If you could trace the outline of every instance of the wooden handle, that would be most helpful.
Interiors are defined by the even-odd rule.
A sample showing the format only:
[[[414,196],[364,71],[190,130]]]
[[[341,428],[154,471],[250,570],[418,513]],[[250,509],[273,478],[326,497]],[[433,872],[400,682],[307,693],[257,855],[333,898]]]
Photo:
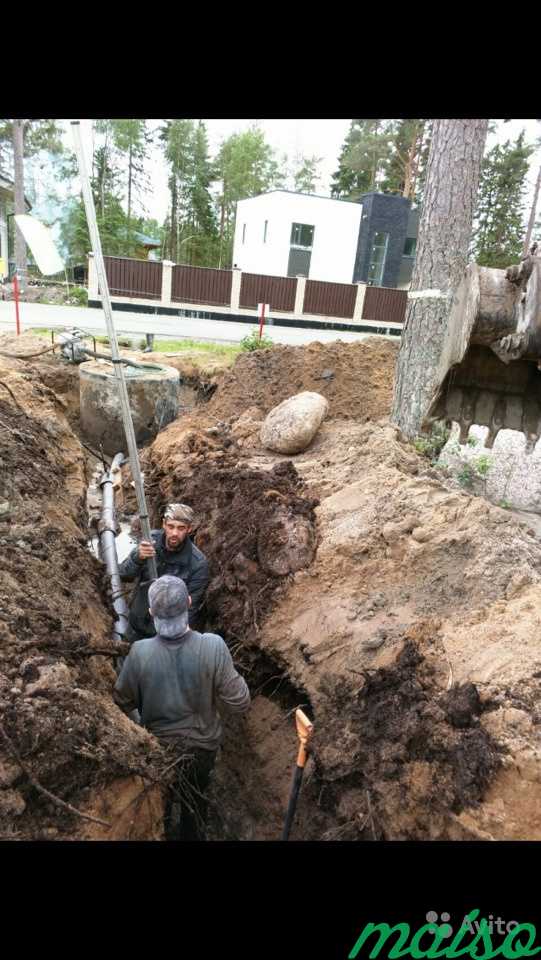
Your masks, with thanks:
[[[308,754],[308,743],[313,731],[313,724],[306,716],[302,710],[298,708],[295,715],[296,721],[297,733],[300,743],[297,758],[297,766],[302,768],[305,766]]]

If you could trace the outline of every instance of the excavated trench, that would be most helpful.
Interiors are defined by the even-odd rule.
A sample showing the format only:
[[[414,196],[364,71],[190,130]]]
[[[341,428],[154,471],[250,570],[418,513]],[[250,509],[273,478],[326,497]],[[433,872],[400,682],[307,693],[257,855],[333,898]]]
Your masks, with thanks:
[[[231,435],[230,425],[214,416],[204,430],[189,419],[196,406],[212,397],[216,385],[193,374],[180,383],[181,417],[185,427],[174,466],[157,449],[140,451],[153,527],[158,524],[168,499],[193,503],[199,518],[196,541],[210,559],[211,575],[205,606],[206,629],[222,634],[251,689],[252,709],[244,716],[226,719],[224,742],[210,790],[210,839],[272,840],[280,837],[297,749],[293,710],[300,705],[315,723],[314,753],[308,764],[291,839],[369,839],[445,836],[445,810],[454,813],[478,803],[501,763],[501,749],[478,721],[490,702],[481,703],[470,683],[443,694],[419,645],[404,634],[402,652],[385,668],[362,670],[337,686],[330,677],[320,685],[316,702],[289,658],[263,646],[263,628],[289,591],[297,573],[311,569],[319,547],[315,499],[290,461],[283,460],[266,470],[253,467]],[[161,839],[162,783],[168,759],[153,737],[123,716],[111,699],[115,662],[111,654],[112,607],[104,568],[90,553],[83,498],[98,459],[80,444],[78,368],[51,359],[37,362],[2,361],[0,380],[8,388],[0,398],[0,419],[9,425],[0,441],[0,543],[5,555],[6,577],[1,599],[0,638],[0,836],[19,838]],[[118,513],[127,524],[135,513],[129,470],[125,467]],[[412,801],[437,824],[432,833],[421,817],[400,818]],[[59,804],[58,798],[93,820],[83,819]]]

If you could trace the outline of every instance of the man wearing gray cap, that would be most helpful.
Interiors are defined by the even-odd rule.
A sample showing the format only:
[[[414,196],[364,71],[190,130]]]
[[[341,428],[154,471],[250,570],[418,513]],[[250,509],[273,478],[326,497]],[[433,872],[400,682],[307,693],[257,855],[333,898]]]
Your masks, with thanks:
[[[205,556],[189,538],[194,528],[195,517],[193,509],[186,504],[172,503],[165,510],[162,529],[151,531],[152,542],[142,541],[119,566],[120,577],[124,580],[137,579],[137,585],[130,605],[129,622],[125,637],[130,642],[155,635],[154,626],[149,612],[148,591],[151,580],[146,561],[155,555],[158,577],[168,574],[184,579],[191,598],[189,617],[190,626],[196,626],[200,618],[200,609],[209,578],[208,562]]]
[[[222,726],[218,708],[228,712],[245,712],[250,704],[250,696],[246,682],[236,671],[229,651],[223,639],[215,634],[194,632],[189,625],[190,598],[185,583],[177,577],[166,575],[151,583],[148,594],[156,635],[132,644],[115,686],[114,697],[119,706],[128,714],[136,708],[140,713],[142,724],[165,744],[170,743],[185,759],[177,765],[177,786],[167,803],[166,818],[166,839],[204,840],[207,810],[205,793],[222,735]],[[181,799],[174,803],[175,793]]]

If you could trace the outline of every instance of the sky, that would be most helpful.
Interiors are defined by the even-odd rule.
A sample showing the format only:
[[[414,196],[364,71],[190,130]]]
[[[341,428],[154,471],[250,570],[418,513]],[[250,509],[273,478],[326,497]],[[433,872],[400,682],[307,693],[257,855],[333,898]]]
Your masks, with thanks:
[[[234,133],[246,131],[256,121],[263,130],[267,140],[280,156],[287,154],[291,162],[297,155],[316,156],[322,159],[319,169],[322,177],[317,192],[329,196],[331,179],[337,168],[339,154],[352,119],[205,119],[211,156],[215,155],[222,140]],[[153,191],[144,199],[148,216],[157,219],[161,223],[166,217],[168,205],[167,171],[159,148],[155,148],[149,169]],[[527,142],[535,143],[541,135],[541,125],[536,119],[514,119],[504,124],[502,120],[496,120],[497,130],[487,138],[487,149],[508,139],[514,140],[524,128]],[[530,207],[535,182],[541,159],[541,149],[531,158],[526,207]],[[81,120],[81,131],[89,162],[92,148],[91,120]],[[73,144],[69,121],[65,121],[67,146]],[[151,125],[157,126],[161,121],[154,120]]]

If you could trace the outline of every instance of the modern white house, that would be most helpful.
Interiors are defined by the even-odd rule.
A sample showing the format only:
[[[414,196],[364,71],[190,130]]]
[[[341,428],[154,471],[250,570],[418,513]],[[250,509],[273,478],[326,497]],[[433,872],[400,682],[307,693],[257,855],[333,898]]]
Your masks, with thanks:
[[[244,272],[274,276],[304,276],[312,280],[350,284],[356,281],[378,286],[406,288],[409,284],[414,260],[419,213],[406,198],[393,194],[367,193],[355,202],[282,190],[275,190],[237,202],[233,258],[233,265]]]
[[[279,190],[275,190],[255,197],[238,201],[233,256],[233,265],[246,272],[278,276],[305,276],[309,278],[332,282],[351,283],[353,273],[362,212],[362,204]]]

